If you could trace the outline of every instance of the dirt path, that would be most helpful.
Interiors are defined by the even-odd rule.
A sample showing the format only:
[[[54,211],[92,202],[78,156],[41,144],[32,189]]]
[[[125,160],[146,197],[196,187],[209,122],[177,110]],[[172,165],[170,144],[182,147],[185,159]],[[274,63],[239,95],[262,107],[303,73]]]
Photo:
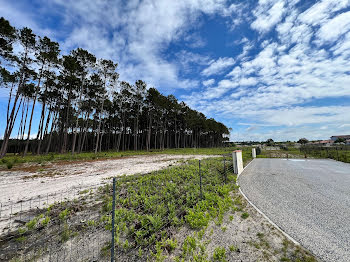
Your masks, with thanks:
[[[61,201],[65,199],[72,199],[84,190],[97,188],[107,182],[106,179],[114,176],[129,175],[140,173],[146,173],[162,169],[175,164],[180,160],[197,159],[212,157],[208,155],[138,155],[116,159],[78,162],[79,163],[70,162],[66,163],[60,162],[43,166],[37,165],[24,166],[15,170],[7,171],[0,171],[0,234],[3,229],[7,227],[9,223],[23,219],[19,215],[21,212],[36,207],[40,208],[45,207],[57,201]]]

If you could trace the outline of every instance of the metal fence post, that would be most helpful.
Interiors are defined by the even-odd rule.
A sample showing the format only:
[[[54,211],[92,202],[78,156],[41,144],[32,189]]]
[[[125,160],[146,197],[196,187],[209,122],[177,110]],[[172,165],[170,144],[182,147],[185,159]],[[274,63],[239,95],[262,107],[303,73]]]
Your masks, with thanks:
[[[225,185],[227,181],[226,170],[226,159],[224,156],[224,181]]]
[[[202,199],[202,183],[201,168],[201,160],[199,160],[199,169],[200,183],[200,199]]]
[[[337,157],[338,162],[339,160],[339,158],[338,147],[336,147]]]
[[[114,241],[115,227],[115,193],[116,183],[116,179],[114,176],[113,181],[113,192],[112,209],[112,234],[111,251],[111,262],[115,261],[114,260]]]

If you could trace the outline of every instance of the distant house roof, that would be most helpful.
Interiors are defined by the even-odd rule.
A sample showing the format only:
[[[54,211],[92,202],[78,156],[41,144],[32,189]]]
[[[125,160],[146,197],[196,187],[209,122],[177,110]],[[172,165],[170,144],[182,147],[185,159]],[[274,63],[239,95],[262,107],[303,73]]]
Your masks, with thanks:
[[[344,140],[350,139],[350,135],[336,135],[338,136],[334,136],[330,137],[331,140],[336,141],[338,139],[346,139]]]
[[[331,140],[322,140],[317,143],[321,144],[325,144],[332,143],[334,142]]]
[[[332,138],[339,138],[350,139],[350,135],[337,135],[335,136],[330,137]]]

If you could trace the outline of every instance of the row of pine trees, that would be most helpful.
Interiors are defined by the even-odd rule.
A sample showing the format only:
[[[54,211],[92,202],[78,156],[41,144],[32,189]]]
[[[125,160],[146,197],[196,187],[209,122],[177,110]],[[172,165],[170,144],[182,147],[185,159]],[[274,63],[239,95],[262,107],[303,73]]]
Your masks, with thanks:
[[[132,84],[125,81],[120,81],[116,63],[110,60],[98,59],[86,50],[79,48],[73,50],[67,55],[61,55],[59,44],[46,37],[36,36],[30,28],[15,29],[5,18],[0,18],[0,87],[8,90],[8,99],[7,112],[1,112],[1,118],[6,118],[6,125],[0,151],[0,159],[8,152],[26,155],[30,152],[36,154],[46,154],[50,152],[66,153],[64,152],[79,153],[84,151],[127,150],[142,150],[194,147],[218,147],[225,141],[229,132],[226,126],[212,119],[208,119],[201,113],[191,109],[184,102],[180,102],[172,95],[164,96],[154,88],[147,88],[145,81],[139,80]],[[37,115],[40,108],[39,123],[38,128],[33,128],[34,111]],[[38,131],[33,135],[33,129]]]

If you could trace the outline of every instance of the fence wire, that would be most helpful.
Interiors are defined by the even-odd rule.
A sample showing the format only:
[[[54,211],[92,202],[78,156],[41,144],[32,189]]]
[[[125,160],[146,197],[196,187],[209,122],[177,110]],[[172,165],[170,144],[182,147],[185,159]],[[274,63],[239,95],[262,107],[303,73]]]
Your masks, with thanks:
[[[0,204],[0,261],[132,261],[136,260],[143,261],[148,254],[155,250],[155,243],[166,239],[170,239],[176,230],[184,224],[189,210],[193,208],[210,193],[215,193],[218,186],[230,182],[229,179],[233,172],[232,159],[230,154],[214,159],[194,160],[145,175],[137,175],[126,177],[117,177],[116,182],[116,190],[113,191],[112,183],[108,183],[104,186],[89,188],[89,192],[81,194],[83,188],[79,188],[66,194],[60,193],[41,196],[35,199],[23,199],[4,205]],[[113,193],[115,198],[115,209],[112,208]],[[115,234],[113,246],[112,244],[112,230]],[[115,221],[112,225],[112,214],[114,214]]]
[[[338,146],[328,146],[330,147],[314,146],[307,145],[300,148],[300,152],[301,152],[312,157],[321,158],[327,158],[348,163],[350,163],[350,146],[346,145]]]

